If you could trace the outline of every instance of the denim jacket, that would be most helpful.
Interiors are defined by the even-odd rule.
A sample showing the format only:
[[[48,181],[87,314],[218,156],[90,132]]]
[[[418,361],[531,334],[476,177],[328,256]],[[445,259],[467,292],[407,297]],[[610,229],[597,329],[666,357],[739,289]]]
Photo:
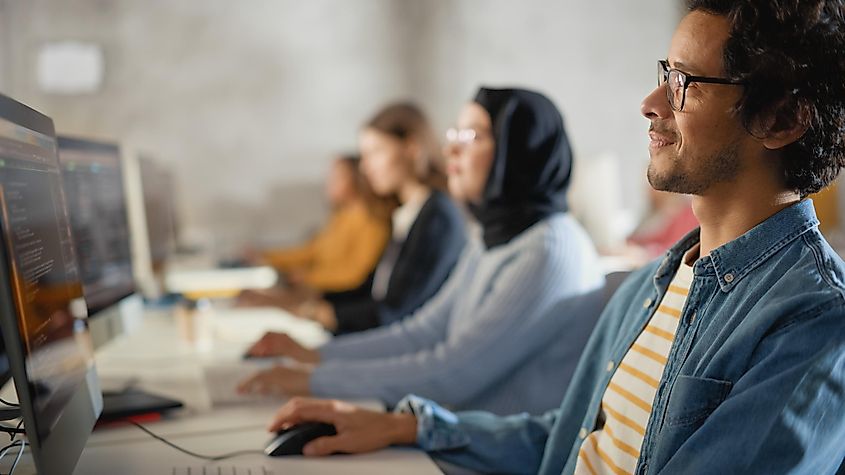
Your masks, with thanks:
[[[811,200],[804,200],[774,215],[745,234],[694,263],[694,279],[649,420],[636,473],[687,474],[834,474],[843,462],[845,450],[845,265],[821,236]],[[572,474],[581,442],[595,427],[603,393],[615,369],[658,306],[686,250],[699,241],[696,230],[672,248],[663,259],[632,274],[609,302],[582,356],[562,406],[541,416],[518,415],[499,417],[478,411],[453,414],[429,401],[409,395],[398,409],[413,411],[418,417],[418,444],[441,460],[482,472],[511,473]]]

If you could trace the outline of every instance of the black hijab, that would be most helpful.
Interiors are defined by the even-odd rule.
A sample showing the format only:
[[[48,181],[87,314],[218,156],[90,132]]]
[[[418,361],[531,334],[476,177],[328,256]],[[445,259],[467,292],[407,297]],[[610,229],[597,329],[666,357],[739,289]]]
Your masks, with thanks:
[[[507,243],[532,225],[555,213],[567,211],[566,195],[571,177],[572,155],[560,112],[549,99],[538,93],[520,89],[495,89],[481,88],[473,101],[486,109],[492,120],[495,147],[494,158],[481,203],[469,205],[470,211],[483,227],[483,238],[487,249]]]

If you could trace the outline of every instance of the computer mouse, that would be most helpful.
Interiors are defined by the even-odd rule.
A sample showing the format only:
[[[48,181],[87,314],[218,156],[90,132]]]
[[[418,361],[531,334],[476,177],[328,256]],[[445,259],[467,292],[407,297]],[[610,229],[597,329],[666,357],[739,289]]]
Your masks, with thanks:
[[[320,437],[337,435],[336,428],[331,424],[311,422],[299,424],[288,429],[278,431],[275,437],[269,441],[264,451],[265,455],[272,456],[302,455],[302,448],[309,442]]]

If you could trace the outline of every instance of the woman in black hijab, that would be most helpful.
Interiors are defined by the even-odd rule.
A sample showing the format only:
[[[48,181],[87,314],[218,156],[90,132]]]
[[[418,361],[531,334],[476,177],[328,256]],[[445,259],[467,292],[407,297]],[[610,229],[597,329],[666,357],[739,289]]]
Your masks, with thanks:
[[[594,321],[585,311],[570,311],[562,302],[600,287],[604,280],[592,245],[583,229],[566,211],[565,196],[572,164],[571,154],[560,114],[548,99],[537,93],[516,89],[499,90],[481,89],[473,102],[466,105],[459,116],[458,126],[447,133],[447,167],[449,191],[456,200],[466,203],[481,226],[481,239],[471,240],[445,286],[413,316],[391,326],[336,338],[314,351],[303,348],[284,335],[268,334],[251,349],[254,354],[287,356],[316,365],[305,369],[278,367],[255,375],[242,383],[242,391],[355,399],[377,398],[392,406],[409,393],[431,398],[457,409],[481,409],[504,415],[517,412],[541,413],[559,404]]]
[[[482,226],[485,245],[490,248],[506,243],[536,223],[554,214],[568,211],[566,196],[571,175],[572,161],[571,150],[560,113],[547,98],[537,93],[520,89],[493,89],[481,88],[473,101],[485,109],[492,121],[492,129],[496,144],[494,159],[480,203],[469,205],[471,212]]]

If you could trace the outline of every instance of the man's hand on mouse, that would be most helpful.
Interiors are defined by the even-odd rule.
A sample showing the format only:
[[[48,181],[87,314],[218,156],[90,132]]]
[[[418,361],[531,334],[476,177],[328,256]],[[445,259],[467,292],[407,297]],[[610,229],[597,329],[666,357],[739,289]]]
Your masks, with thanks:
[[[270,369],[257,372],[239,383],[237,390],[242,394],[258,394],[272,396],[306,396],[310,394],[310,369],[302,367],[277,366]]]
[[[315,364],[320,362],[320,355],[318,351],[306,348],[299,344],[287,334],[274,332],[267,332],[256,342],[251,346],[247,352],[248,355],[258,357],[265,357],[286,356],[303,363]]]
[[[335,400],[325,400],[305,398],[293,398],[278,410],[267,430],[273,432],[285,429],[304,422],[320,422],[334,425],[338,435],[317,438],[306,445],[303,449],[304,456],[322,456],[334,453],[357,453],[370,452],[393,445],[408,445],[416,443],[416,417],[410,414],[400,414],[377,412],[360,408],[352,404]]]

